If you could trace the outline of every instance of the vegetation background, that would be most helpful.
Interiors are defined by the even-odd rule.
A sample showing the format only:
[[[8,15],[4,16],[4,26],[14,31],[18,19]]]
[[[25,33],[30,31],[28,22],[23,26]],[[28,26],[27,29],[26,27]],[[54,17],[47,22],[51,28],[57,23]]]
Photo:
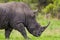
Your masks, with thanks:
[[[46,29],[40,37],[36,37],[32,36],[28,31],[27,33],[29,38],[30,36],[31,40],[60,40],[60,0],[0,0],[0,3],[12,2],[13,1],[20,2],[24,2],[28,4],[29,6],[30,4],[30,7],[34,10],[38,8],[39,10],[38,14],[36,18],[37,22],[44,26],[45,25],[49,22],[47,21],[51,21],[51,22],[50,26]],[[10,36],[10,40],[24,40],[23,36],[17,31],[15,30],[13,30]],[[5,39],[4,32],[5,34],[4,30],[0,30],[0,40],[5,40]]]

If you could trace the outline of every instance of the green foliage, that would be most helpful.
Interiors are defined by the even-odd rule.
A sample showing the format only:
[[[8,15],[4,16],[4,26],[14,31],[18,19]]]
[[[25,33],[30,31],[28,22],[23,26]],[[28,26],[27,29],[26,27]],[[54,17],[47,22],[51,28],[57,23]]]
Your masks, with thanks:
[[[47,13],[51,12],[52,11],[54,6],[52,5],[54,4],[48,4],[50,5],[46,6],[46,8],[42,9],[42,12]]]
[[[51,4],[51,3],[44,8],[43,10],[42,8],[42,14],[46,14],[49,13],[53,16],[57,17],[58,15],[59,12],[60,14],[60,0],[53,0],[53,4]]]

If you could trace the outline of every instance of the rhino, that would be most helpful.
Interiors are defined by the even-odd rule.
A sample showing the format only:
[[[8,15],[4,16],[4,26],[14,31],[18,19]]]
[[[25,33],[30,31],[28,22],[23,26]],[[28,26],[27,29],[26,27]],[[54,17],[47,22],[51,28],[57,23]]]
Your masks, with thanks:
[[[23,3],[23,2],[8,2],[8,3],[0,3],[0,29],[5,29],[5,38],[9,40],[9,37],[13,29],[19,31],[25,39],[28,40],[28,37],[26,32],[26,29],[28,30],[29,33],[31,33],[33,36],[39,37],[42,34],[42,32],[44,32],[45,29],[49,26],[50,22],[48,24],[48,25],[43,27],[36,21],[36,13],[38,12],[36,10],[33,10],[30,8],[31,7],[26,4],[26,3]],[[25,28],[27,28],[25,29]]]

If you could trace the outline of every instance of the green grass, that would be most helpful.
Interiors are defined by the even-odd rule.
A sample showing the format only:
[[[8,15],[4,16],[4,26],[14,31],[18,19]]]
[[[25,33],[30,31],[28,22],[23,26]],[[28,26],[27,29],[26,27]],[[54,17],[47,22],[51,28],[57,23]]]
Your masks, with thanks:
[[[60,40],[60,20],[56,20],[52,19],[49,21],[51,22],[50,26],[46,29],[40,37],[35,37],[29,33],[27,32],[29,38],[31,38],[31,40]],[[10,40],[25,40],[23,37],[18,31],[14,30],[13,30],[10,36]],[[40,23],[42,26],[47,25],[49,20],[45,19],[42,19],[42,16],[41,18],[40,17],[36,18],[39,20],[37,20],[39,24]],[[4,32],[5,34],[4,30],[0,30],[0,40],[5,40],[5,39]]]

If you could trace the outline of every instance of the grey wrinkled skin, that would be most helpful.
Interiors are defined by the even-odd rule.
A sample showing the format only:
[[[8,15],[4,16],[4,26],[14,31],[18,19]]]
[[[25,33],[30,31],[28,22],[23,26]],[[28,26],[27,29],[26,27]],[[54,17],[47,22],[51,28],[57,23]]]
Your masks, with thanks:
[[[25,26],[29,32],[33,35],[37,37],[41,35],[43,31],[47,28],[50,23],[46,26],[44,27],[43,27],[36,22],[35,17],[36,16],[34,11],[33,13],[33,9],[32,11],[29,6],[27,4],[20,2],[12,2],[8,3],[0,3],[0,29],[5,29],[5,38],[8,39],[9,39],[9,37],[11,33],[12,30],[14,29],[18,31],[22,34],[25,39],[29,39],[27,36],[25,29]]]

